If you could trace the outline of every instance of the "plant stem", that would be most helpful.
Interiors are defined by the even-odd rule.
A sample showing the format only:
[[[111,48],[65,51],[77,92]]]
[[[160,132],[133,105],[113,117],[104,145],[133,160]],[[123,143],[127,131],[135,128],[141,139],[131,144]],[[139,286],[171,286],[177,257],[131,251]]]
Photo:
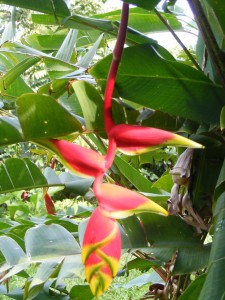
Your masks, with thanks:
[[[117,73],[118,69],[121,59],[124,46],[125,42],[128,22],[129,10],[129,4],[123,2],[121,20],[116,43],[113,53],[113,59],[110,68],[107,80],[104,98],[104,120],[107,134],[109,132],[114,125],[114,123],[112,115],[112,100],[115,83]]]
[[[183,50],[192,62],[195,67],[200,71],[202,72],[202,70],[198,64],[195,59],[190,52],[183,43],[178,36],[167,22],[163,17],[158,11],[157,9],[154,9],[154,11],[159,18],[162,22],[167,28],[176,40],[180,46],[181,46]]]
[[[220,78],[222,86],[224,86],[223,87],[225,91],[225,60],[219,47],[216,40],[209,23],[204,11],[199,0],[188,0],[188,2],[193,13],[195,17],[196,22],[204,40],[206,48],[209,54],[213,64]]]

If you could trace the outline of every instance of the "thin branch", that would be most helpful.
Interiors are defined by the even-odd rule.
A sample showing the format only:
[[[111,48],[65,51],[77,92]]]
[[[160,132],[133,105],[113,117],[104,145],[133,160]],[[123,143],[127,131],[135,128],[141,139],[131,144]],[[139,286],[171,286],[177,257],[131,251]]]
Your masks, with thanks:
[[[188,2],[193,13],[195,17],[196,22],[204,40],[206,47],[216,71],[219,76],[221,80],[221,83],[225,91],[225,59],[218,45],[207,18],[199,0],[188,0]]]
[[[113,59],[110,68],[107,80],[104,98],[104,120],[107,133],[109,132],[114,125],[114,123],[112,113],[112,100],[116,77],[118,69],[121,59],[124,46],[125,42],[128,22],[129,12],[129,4],[127,3],[123,3],[122,10],[121,20],[116,43],[113,53]]]
[[[182,48],[186,54],[192,62],[195,67],[200,71],[202,72],[202,70],[198,64],[195,59],[190,52],[186,47],[178,36],[168,23],[158,11],[157,9],[154,9],[154,11],[159,18],[162,22],[167,28],[176,40],[178,43]]]

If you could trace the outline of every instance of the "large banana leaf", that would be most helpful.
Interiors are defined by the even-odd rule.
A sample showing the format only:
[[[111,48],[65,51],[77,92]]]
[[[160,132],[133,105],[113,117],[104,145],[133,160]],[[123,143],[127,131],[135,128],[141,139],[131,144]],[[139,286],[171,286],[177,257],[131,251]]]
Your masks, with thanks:
[[[225,94],[221,86],[217,85],[212,82],[201,72],[184,64],[164,59],[159,55],[157,47],[145,44],[127,48],[125,49],[120,67],[118,73],[116,83],[116,88],[121,97],[130,100],[143,106],[169,113],[176,116],[180,116],[194,121],[207,123],[219,124],[220,118],[220,112],[225,102]],[[98,63],[90,70],[90,74],[96,78],[100,83],[106,80],[112,58],[111,54]]]

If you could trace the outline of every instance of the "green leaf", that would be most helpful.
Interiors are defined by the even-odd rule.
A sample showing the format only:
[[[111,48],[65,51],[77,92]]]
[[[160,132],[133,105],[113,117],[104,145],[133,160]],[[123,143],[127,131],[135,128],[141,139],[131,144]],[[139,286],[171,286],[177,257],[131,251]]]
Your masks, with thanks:
[[[73,174],[66,172],[62,172],[59,176],[60,181],[64,183],[65,187],[66,190],[75,193],[76,195],[80,195],[84,196],[87,193],[93,182],[93,179],[87,178],[82,178]]]
[[[76,96],[81,106],[87,129],[90,130],[96,131],[100,133],[105,132],[104,126],[103,115],[103,100],[101,96],[96,89],[90,84],[88,82],[79,80],[72,83],[72,86],[74,90]]]
[[[45,13],[56,16],[66,17],[70,15],[70,11],[66,5],[65,1],[61,0],[39,0],[38,2],[35,0],[29,0],[31,1],[23,0],[0,0],[0,4],[5,4],[23,8],[40,12]]]
[[[104,32],[109,34],[109,38],[111,39],[116,37],[118,33],[119,24],[121,24],[117,21],[111,22],[110,20],[98,19],[89,18],[78,15],[74,15],[66,19],[62,22],[65,27],[77,29],[87,31],[85,30],[92,31],[96,31],[99,36],[99,33]],[[144,35],[140,32],[129,27],[128,28],[126,38],[127,42],[128,42],[132,44],[147,43],[152,43],[157,45],[156,41]],[[88,31],[88,35],[89,37],[89,33]],[[165,51],[168,53],[170,52]],[[106,35],[105,38],[107,38]],[[172,57],[171,54],[170,57]]]
[[[23,160],[16,158],[6,159],[5,163],[0,166],[0,193],[5,193],[17,190],[25,190],[36,187],[42,187],[48,185],[47,181],[37,166],[28,159],[23,159]]]
[[[225,21],[224,16],[223,3],[219,1],[213,0],[206,0],[201,3],[205,11],[212,30],[219,46],[221,49],[225,50]]]
[[[56,102],[56,100],[50,96],[37,94],[24,94],[16,100],[18,117],[23,131],[24,138],[27,140],[34,140],[42,138],[48,138],[64,136],[77,131],[81,131],[81,123],[66,110]]]
[[[136,5],[140,7],[144,8],[148,10],[151,10],[152,9],[159,4],[160,0],[153,0],[149,1],[143,0],[122,0],[125,2],[131,4]]]
[[[58,274],[57,279],[56,286],[65,278],[70,278],[68,277],[77,278],[81,278],[83,271],[84,271],[84,267],[81,261],[81,256],[79,255],[70,255],[72,256],[67,256],[63,261]]]
[[[90,18],[85,16],[75,15],[73,15],[63,20],[63,25],[70,28],[73,28],[81,30],[86,30],[95,29],[106,32],[110,32],[114,30],[113,26],[111,21],[99,19]]]
[[[221,168],[219,176],[217,182],[215,191],[214,196],[214,200],[218,200],[216,199],[224,192],[225,188],[225,159],[224,161]]]
[[[16,30],[16,10],[15,6],[12,10],[11,15],[11,19],[5,27],[3,32],[2,35],[1,41],[0,43],[1,45],[5,42],[9,40],[13,40],[15,36]]]
[[[68,33],[61,46],[58,50],[55,57],[58,59],[63,60],[61,61],[69,62],[71,58],[74,49],[76,38],[77,40],[78,31],[76,30],[72,30],[71,28]]]
[[[157,188],[157,189],[166,191],[170,193],[171,189],[172,189],[174,182],[173,184],[172,176],[169,174],[167,174],[162,176],[151,186],[156,188]]]
[[[0,133],[1,131],[0,140],[0,146],[2,146],[20,142],[23,141],[23,137],[22,137],[20,125],[17,118],[7,117],[1,117],[0,120]]]
[[[36,297],[42,289],[44,285],[44,284],[48,279],[56,270],[59,265],[63,259],[62,257],[61,259],[44,262],[40,265],[36,273],[31,281],[29,285],[28,291],[29,292],[25,293],[25,298],[28,300],[34,299],[35,295]]]
[[[133,269],[137,269],[143,271],[141,272],[148,270],[152,267],[158,267],[163,264],[159,261],[155,260],[142,259],[140,258],[136,258],[130,261],[126,264],[125,269],[129,270]]]
[[[13,266],[24,260],[26,260],[26,255],[22,249],[12,238],[5,236],[1,236],[0,239],[0,250],[5,258],[6,261],[8,265]]]
[[[74,238],[73,235],[60,225],[55,224],[47,225],[43,224],[36,227],[30,229],[26,231],[25,237],[25,241],[26,251],[28,255],[33,262],[39,262],[51,258],[58,258],[70,255],[76,255],[81,253],[80,247]]]
[[[225,128],[225,106],[224,106],[221,111],[220,118],[220,126],[221,130],[224,130]]]
[[[81,68],[87,69],[92,61],[94,56],[96,53],[99,46],[104,35],[103,32],[98,38],[91,48],[87,51],[87,53],[77,62],[76,66],[80,67]]]
[[[167,31],[168,33],[168,30],[158,17],[154,12],[149,12],[145,10],[138,8],[132,8],[130,9],[129,18],[129,27],[138,31],[146,34],[152,32],[163,32]],[[179,30],[183,29],[182,23],[178,20],[176,16],[168,13],[162,13],[163,18],[168,22],[173,30]],[[95,15],[96,18],[109,19],[107,20],[114,21],[120,21],[121,15],[121,10],[115,10],[117,11],[108,12],[103,14]]]
[[[129,181],[131,183],[140,191],[143,192],[151,192],[151,182],[147,179],[137,170],[124,160],[117,155],[114,160],[117,166],[120,171]]]
[[[74,285],[70,291],[70,299],[73,300],[81,300],[86,299],[84,300],[89,300],[93,299],[93,295],[90,289],[89,285]]]
[[[4,93],[7,93],[7,90],[12,83],[24,72],[39,61],[40,61],[40,58],[32,58],[34,57],[25,59],[18,64],[5,74],[0,80],[0,93],[4,95]]]
[[[200,240],[195,235],[194,231],[185,223],[180,218],[172,216],[165,217],[154,214],[139,214],[139,218],[146,234],[147,239],[151,246],[147,251],[156,258],[165,262],[169,261],[174,254],[177,253],[177,261],[173,270],[173,274],[183,274],[204,268],[208,262],[210,247],[208,246],[204,246]],[[129,238],[134,237],[130,227],[125,228]],[[139,232],[138,239],[142,236]],[[132,245],[135,248],[135,240]],[[136,218],[134,215],[132,218]],[[136,243],[138,243],[137,239]]]
[[[225,267],[225,255],[224,257],[225,249],[224,237],[225,223],[225,192],[223,192],[217,200],[215,212],[218,214],[216,216],[214,212],[214,232],[212,248],[211,249],[209,261],[207,269],[207,274],[205,282],[200,295],[198,299],[200,300],[219,299],[224,299],[224,285],[225,275],[224,271]]]
[[[148,245],[145,234],[144,229],[142,225],[136,215],[134,215],[125,219],[120,220],[120,222],[122,225],[127,235],[130,242],[131,247],[134,248],[144,248],[148,246]]]
[[[158,55],[158,49],[151,45],[137,45],[139,46],[124,48],[123,58],[119,68],[116,84],[116,88],[120,95],[122,97],[143,106],[158,110],[195,121],[200,122],[218,124],[219,120],[220,112],[224,104],[224,93],[221,86],[213,84],[204,74],[188,66],[181,63],[167,60]],[[111,55],[98,62],[90,71],[91,75],[100,81],[106,80],[112,57]]]
[[[127,283],[125,284],[120,284],[116,285],[116,288],[121,287],[127,289],[132,288],[135,286],[140,287],[144,285],[149,284],[147,285],[158,283],[164,283],[164,282],[159,275],[155,272],[151,272],[150,274],[143,274],[133,279]]]
[[[199,299],[199,296],[203,285],[205,281],[206,275],[204,274],[199,276],[198,276],[188,287],[182,294],[179,298],[179,300],[186,300],[195,299]]]

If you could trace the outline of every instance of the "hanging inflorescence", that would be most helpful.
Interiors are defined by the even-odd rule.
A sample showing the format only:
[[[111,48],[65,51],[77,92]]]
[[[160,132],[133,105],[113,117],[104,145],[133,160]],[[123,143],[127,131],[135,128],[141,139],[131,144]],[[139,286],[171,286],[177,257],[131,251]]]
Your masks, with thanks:
[[[121,240],[119,227],[116,220],[125,218],[135,213],[146,212],[151,212],[161,214],[167,216],[168,212],[162,207],[145,197],[135,192],[114,184],[103,183],[104,174],[112,165],[115,155],[117,149],[129,155],[134,155],[143,153],[164,145],[172,145],[197,148],[203,147],[201,145],[188,139],[170,132],[154,128],[123,124],[115,124],[112,115],[112,100],[116,76],[125,42],[128,21],[129,7],[128,3],[123,3],[120,27],[116,44],[113,54],[113,58],[106,85],[104,101],[104,120],[106,132],[108,136],[108,147],[106,155],[104,156],[93,150],[84,148],[80,146],[64,140],[49,139],[40,141],[40,144],[53,151],[61,162],[71,171],[85,177],[95,177],[93,191],[98,201],[98,206],[92,214],[87,226],[83,241],[82,252],[82,260],[85,267],[85,275],[92,291],[95,296],[100,296],[109,286],[113,278],[117,273],[119,266],[121,251]]]

